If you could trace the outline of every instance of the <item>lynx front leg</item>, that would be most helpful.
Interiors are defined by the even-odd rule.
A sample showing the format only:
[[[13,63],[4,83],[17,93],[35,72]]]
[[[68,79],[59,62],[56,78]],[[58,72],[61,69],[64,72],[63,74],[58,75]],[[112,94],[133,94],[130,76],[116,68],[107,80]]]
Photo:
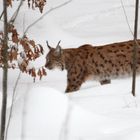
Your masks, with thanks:
[[[79,90],[83,82],[85,82],[85,79],[86,73],[82,66],[80,64],[78,65],[74,65],[73,63],[73,65],[69,71],[68,70],[67,81],[67,87],[65,92],[71,92]]]
[[[68,80],[66,91],[65,90],[66,93],[76,91],[80,89],[82,83],[78,83],[80,84],[70,81],[72,80]]]
[[[66,93],[75,91],[79,90],[83,82],[83,80],[82,79],[78,79],[78,77],[73,77],[71,78],[72,77],[68,78],[67,83],[67,87],[65,93],[66,91]]]

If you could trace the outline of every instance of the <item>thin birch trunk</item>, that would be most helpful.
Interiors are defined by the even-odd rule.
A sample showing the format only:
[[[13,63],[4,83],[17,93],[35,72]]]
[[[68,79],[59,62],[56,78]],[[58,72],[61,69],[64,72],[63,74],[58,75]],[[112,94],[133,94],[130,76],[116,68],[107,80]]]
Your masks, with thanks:
[[[4,12],[3,16],[4,20],[4,39],[3,41],[4,49],[2,53],[3,59],[3,65],[4,63],[3,70],[3,78],[2,93],[2,101],[1,116],[1,121],[0,136],[0,140],[4,140],[5,139],[5,135],[6,121],[6,115],[7,99],[7,83],[8,71],[7,62],[8,64],[7,60],[7,56],[8,42],[8,31],[7,27],[8,29],[7,20],[7,9],[6,0],[3,0],[3,6]]]

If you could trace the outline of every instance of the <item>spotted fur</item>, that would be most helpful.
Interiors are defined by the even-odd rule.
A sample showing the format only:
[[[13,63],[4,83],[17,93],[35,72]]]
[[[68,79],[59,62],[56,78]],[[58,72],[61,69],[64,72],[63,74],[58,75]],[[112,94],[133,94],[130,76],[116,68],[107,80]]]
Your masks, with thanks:
[[[94,46],[87,44],[81,46],[77,48],[62,49],[58,44],[56,48],[49,47],[50,50],[46,57],[46,65],[45,63],[46,68],[50,69],[50,70],[55,68],[56,67],[60,68],[61,70],[66,69],[67,71],[67,85],[66,92],[70,92],[79,90],[79,89],[84,82],[89,79],[94,79],[100,81],[101,84],[110,83],[110,79],[111,79],[130,76],[132,73],[132,69],[133,63],[132,59],[133,53],[134,43],[131,39],[130,41],[121,42],[117,43],[109,44],[101,46]],[[140,49],[138,49],[138,56],[136,69],[138,74],[140,73]],[[140,40],[138,40],[139,45],[140,44]]]

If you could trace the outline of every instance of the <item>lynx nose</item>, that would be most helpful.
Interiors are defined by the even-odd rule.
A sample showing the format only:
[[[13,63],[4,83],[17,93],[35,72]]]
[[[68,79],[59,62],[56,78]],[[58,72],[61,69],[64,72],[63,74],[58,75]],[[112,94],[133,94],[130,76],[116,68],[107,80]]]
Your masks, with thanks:
[[[53,68],[49,63],[46,63],[45,65],[45,69],[46,68],[50,70],[54,69]]]
[[[48,67],[48,63],[46,63],[45,66],[46,69]]]

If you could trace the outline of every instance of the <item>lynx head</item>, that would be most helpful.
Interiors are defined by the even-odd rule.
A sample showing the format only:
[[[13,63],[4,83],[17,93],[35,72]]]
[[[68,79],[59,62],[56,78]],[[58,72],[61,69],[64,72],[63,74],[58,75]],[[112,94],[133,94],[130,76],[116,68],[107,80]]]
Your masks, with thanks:
[[[48,43],[48,41],[46,42],[49,49],[49,51],[46,57],[46,62],[45,67],[51,70],[55,68],[60,68],[58,69],[64,70],[64,63],[62,59],[62,54],[63,52],[59,44],[60,44],[60,40],[58,43],[56,47],[57,48],[52,48]]]

